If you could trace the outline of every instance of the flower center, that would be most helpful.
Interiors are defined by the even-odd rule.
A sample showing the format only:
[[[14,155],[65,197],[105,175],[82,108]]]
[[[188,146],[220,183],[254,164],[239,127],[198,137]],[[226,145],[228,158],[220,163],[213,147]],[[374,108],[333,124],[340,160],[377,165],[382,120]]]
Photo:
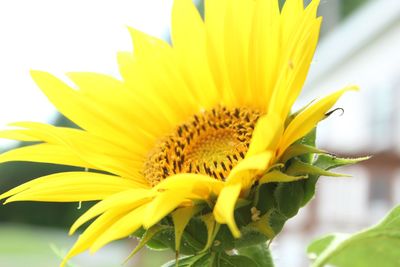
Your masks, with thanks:
[[[223,107],[218,107],[208,111],[204,111],[199,114],[195,115],[186,123],[179,126],[173,134],[167,136],[161,140],[150,153],[145,163],[143,172],[148,182],[153,186],[169,176],[180,173],[196,173],[205,174],[220,180],[224,180],[232,169],[245,155],[248,149],[253,131],[258,118],[261,114],[259,111],[248,108],[238,108],[230,109]]]

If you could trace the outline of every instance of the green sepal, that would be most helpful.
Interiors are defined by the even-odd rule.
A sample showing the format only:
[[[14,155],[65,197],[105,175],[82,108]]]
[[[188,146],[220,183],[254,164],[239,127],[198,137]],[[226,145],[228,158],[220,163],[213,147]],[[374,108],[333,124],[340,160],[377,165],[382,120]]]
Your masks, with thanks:
[[[293,158],[296,157],[306,154],[327,154],[329,153],[325,151],[309,145],[300,143],[295,143],[289,147],[281,157],[279,161],[284,163]]]
[[[125,260],[124,263],[125,263],[131,258],[142,248],[156,235],[164,231],[169,231],[173,230],[171,226],[161,225],[154,225],[154,226],[148,229],[141,238],[139,243],[135,248],[128,256]]]
[[[330,172],[326,170],[315,165],[312,165],[295,159],[291,161],[291,163],[286,172],[287,174],[295,176],[302,175],[313,175],[322,176],[320,175],[335,177],[350,177],[349,175]]]
[[[315,100],[315,99],[311,101],[307,104],[298,110],[288,116],[285,121],[285,128],[287,128],[287,127],[293,119],[297,116],[303,111],[311,105]]]
[[[332,155],[326,154],[318,155],[317,159],[314,161],[313,165],[324,170],[328,170],[339,167],[344,166],[355,164],[365,160],[367,160],[371,157],[349,158],[340,158]],[[310,175],[308,179],[304,184],[304,198],[302,206],[306,205],[315,195],[315,189],[317,181],[318,181],[319,175]]]
[[[352,165],[366,160],[370,159],[370,156],[355,158],[342,158],[331,155],[319,155],[314,164],[315,165],[323,169],[328,170],[339,167],[344,166]]]
[[[259,181],[259,185],[266,184],[264,183],[279,182],[291,182],[307,178],[308,176],[306,175],[292,176],[277,170],[271,170],[273,171],[267,173],[261,177]]]
[[[316,140],[317,128],[315,128],[312,130],[305,136],[295,143],[300,144],[301,144],[313,147],[316,147]],[[307,163],[311,164],[313,162],[315,153],[306,153],[308,154],[303,154],[298,156],[299,159],[304,162]]]
[[[200,217],[200,219],[204,224],[206,226],[207,232],[207,241],[203,249],[199,252],[200,254],[205,252],[210,249],[213,244],[214,239],[220,228],[220,224],[216,222],[212,213],[208,213]]]

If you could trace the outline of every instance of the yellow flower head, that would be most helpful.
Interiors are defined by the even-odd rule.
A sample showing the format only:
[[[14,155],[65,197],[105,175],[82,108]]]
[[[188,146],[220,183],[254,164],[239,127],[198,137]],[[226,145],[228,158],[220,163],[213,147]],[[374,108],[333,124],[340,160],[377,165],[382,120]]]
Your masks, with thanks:
[[[76,88],[71,87],[47,72],[32,71],[32,77],[46,95],[63,114],[78,125],[80,129],[57,127],[44,124],[22,122],[12,124],[16,128],[0,132],[2,137],[25,141],[39,141],[40,143],[7,152],[0,156],[0,161],[33,161],[78,166],[89,170],[53,174],[30,181],[3,194],[0,198],[11,201],[40,201],[61,202],[100,201],[75,221],[71,233],[90,220],[95,219],[85,230],[68,254],[66,260],[86,250],[96,251],[111,241],[127,237],[141,228],[148,229],[156,225],[164,218],[171,215],[175,228],[178,245],[183,230],[192,216],[200,216],[206,224],[211,237],[217,225],[226,224],[237,239],[242,233],[235,220],[234,212],[241,202],[248,200],[253,188],[261,183],[294,181],[306,177],[284,174],[276,169],[284,163],[292,144],[310,132],[344,92],[355,88],[349,87],[323,98],[290,117],[291,108],[302,88],[317,44],[321,21],[316,15],[319,0],[314,0],[304,9],[302,0],[287,0],[281,11],[276,0],[206,0],[204,21],[190,0],[175,0],[172,12],[172,45],[134,29],[129,29],[135,51],[118,53],[118,61],[122,79],[94,73],[68,73]],[[252,208],[253,220],[258,220],[259,212]]]

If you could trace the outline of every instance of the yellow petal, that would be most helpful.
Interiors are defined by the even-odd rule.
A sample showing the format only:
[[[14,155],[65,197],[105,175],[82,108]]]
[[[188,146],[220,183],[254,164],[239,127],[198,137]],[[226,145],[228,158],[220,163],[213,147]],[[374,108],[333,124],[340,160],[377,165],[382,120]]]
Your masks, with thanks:
[[[134,209],[138,206],[148,201],[152,195],[151,191],[146,189],[136,188],[135,189],[131,189],[112,195],[97,203],[77,219],[71,227],[69,234],[71,235],[82,225],[91,219],[108,210],[117,209],[122,210],[124,209],[128,211]]]
[[[169,131],[188,117],[199,110],[199,103],[190,87],[188,87],[181,70],[179,67],[179,58],[169,44],[165,42],[134,29],[129,28],[132,37],[134,48],[134,61],[131,65],[132,71],[127,78],[133,81],[131,83],[132,90],[140,100],[137,104],[142,110],[150,114],[156,114],[155,118],[152,117],[153,128],[159,128],[160,134],[165,134],[165,131]],[[141,115],[144,119],[148,119],[145,112],[136,112]],[[154,127],[155,123],[159,127]],[[169,126],[166,130],[164,126]]]
[[[282,11],[282,16],[286,18],[287,23],[289,23],[293,21],[295,21],[296,17],[298,17],[303,11],[303,0],[286,0],[283,6]]]
[[[31,71],[31,75],[34,80],[50,100],[57,108],[62,113],[83,129],[102,137],[106,138],[113,136],[113,141],[130,147],[141,146],[141,145],[136,139],[132,138],[131,134],[135,135],[134,131],[130,125],[131,123],[127,118],[127,116],[122,116],[118,112],[108,105],[96,102],[73,89],[59,79],[48,73],[39,71]],[[112,91],[110,91],[110,97],[113,97]]]
[[[147,114],[142,118],[158,127],[153,127],[153,131],[160,137],[173,129],[181,116],[185,116],[188,111],[183,111],[180,109],[172,109],[177,106],[181,108],[181,104],[178,105],[175,99],[181,96],[179,101],[187,101],[187,109],[193,108],[193,106],[197,107],[193,96],[188,90],[176,67],[177,63],[170,50],[160,50],[152,49],[155,50],[147,54],[146,60],[139,61],[131,52],[122,52],[118,53],[118,63],[121,75],[128,90],[132,95],[131,106],[138,107],[138,115]],[[142,46],[146,47],[150,37],[143,37],[143,34],[138,31],[131,31],[132,37],[136,39],[134,43],[141,42],[145,42]],[[170,94],[173,87],[175,94]],[[158,79],[152,79],[156,75]],[[168,100],[164,99],[169,95]],[[140,58],[145,57],[141,54]]]
[[[66,202],[97,200],[102,199],[108,196],[128,189],[140,187],[136,182],[114,176],[89,172],[64,172],[49,175],[36,179],[21,185],[1,195],[0,194],[0,199],[8,198],[6,203],[14,201],[43,201]]]
[[[134,150],[129,151],[103,139],[81,130],[59,127],[55,127],[47,124],[27,122],[20,122],[11,124],[15,126],[27,128],[26,134],[29,135],[35,136],[47,142],[64,146],[74,153],[75,153],[78,158],[88,163],[92,168],[101,170],[116,174],[120,176],[128,177],[141,183],[146,184],[146,182],[140,173],[143,163],[143,156],[136,154]],[[68,162],[63,163],[68,165]]]
[[[177,210],[172,213],[172,217],[174,225],[175,235],[175,248],[178,253],[180,250],[180,246],[181,240],[184,230],[192,217],[202,209],[204,207],[198,206],[188,206],[190,207],[185,207],[177,209]]]
[[[3,130],[1,131],[0,132],[0,138],[15,140],[22,141],[34,142],[35,141],[41,141],[40,138],[34,137],[27,134],[26,134],[24,130]]]
[[[231,171],[227,179],[227,183],[234,182],[240,180],[242,187],[247,189],[252,186],[254,180],[256,180],[257,176],[268,168],[271,161],[273,155],[271,151],[266,151],[256,155],[246,158],[239,162],[239,164],[234,167]]]
[[[129,33],[130,33],[133,44],[134,51],[134,55],[137,60],[147,60],[153,57],[154,53],[158,53],[157,51],[167,52],[165,53],[171,52],[171,46],[167,42],[163,40],[147,34],[132,27],[128,27]]]
[[[148,205],[145,212],[143,220],[143,227],[147,229],[157,223],[163,218],[174,210],[180,205],[188,198],[192,196],[190,190],[186,191],[182,190],[170,190],[172,189],[162,192],[151,201]]]
[[[141,109],[139,105],[135,105],[135,109],[132,109],[133,102],[136,102],[130,93],[125,87],[124,83],[108,75],[85,72],[71,72],[66,75],[77,85],[79,92],[98,104],[103,106],[103,108],[112,110],[113,114],[119,119],[123,118],[124,120],[129,121],[130,127],[127,133],[132,139],[141,140],[141,144],[146,144],[146,148],[150,147],[155,141],[157,134],[160,134],[154,124],[145,119],[148,115],[145,110]]]
[[[228,185],[224,187],[219,195],[215,206],[213,212],[216,221],[222,224],[227,224],[232,233],[233,237],[239,238],[241,234],[236,224],[234,217],[234,211],[235,205],[240,193],[241,189],[241,182],[237,182]]]
[[[211,0],[204,0],[205,10],[205,24],[207,40],[207,52],[209,64],[217,89],[222,95],[221,103],[228,107],[236,107],[237,100],[237,96],[233,93],[231,88],[227,70],[224,45],[224,33],[226,12],[227,0],[221,0],[217,1]]]
[[[353,90],[358,90],[358,87],[354,86],[350,86],[331,94],[313,104],[303,111],[296,116],[290,123],[286,129],[281,140],[279,147],[278,157],[280,157],[290,145],[299,139],[304,136],[314,128],[318,122],[325,118],[326,113],[336,102],[345,92]]]
[[[280,44],[281,49],[279,55],[279,64],[277,68],[276,80],[271,100],[269,107],[269,111],[274,111],[279,113],[282,118],[286,118],[295,100],[299,95],[304,82],[313,57],[317,42],[321,23],[321,18],[316,18],[316,12],[319,1],[312,1],[304,11],[299,0],[292,0],[286,3],[281,15]]]
[[[182,68],[181,70],[188,85],[192,90],[202,107],[207,109],[215,106],[218,102],[218,90],[216,90],[211,74],[207,59],[206,46],[206,36],[203,22],[201,17],[191,0],[176,0],[173,5],[172,12],[172,26],[171,33],[173,46]]]
[[[189,174],[183,173],[185,174],[178,174],[171,176],[157,184],[153,189],[155,192],[160,191],[168,190],[170,189],[174,190],[178,189],[187,191],[191,191],[196,194],[200,197],[202,196],[207,197],[211,192],[215,192],[213,193],[217,195],[224,185],[224,182],[217,180],[206,175],[196,174]]]
[[[286,81],[282,80],[285,84],[284,88],[280,87],[277,87],[277,90],[282,89],[283,93],[283,102],[281,114],[285,116],[289,113],[292,106],[295,101],[298,97],[300,93],[307,76],[308,71],[311,65],[311,63],[317,44],[322,18],[317,18],[314,23],[310,24],[309,34],[305,37],[301,36],[302,40],[298,42],[293,50],[296,51],[294,55],[290,57],[287,61],[288,70],[287,72]]]
[[[280,27],[279,8],[278,1],[262,0],[264,1],[256,1],[255,12],[252,24],[252,28],[249,51],[250,55],[249,60],[250,76],[252,88],[254,91],[252,102],[263,110],[267,110],[273,91],[274,86],[276,79],[278,69],[279,57],[282,52],[280,49]]]
[[[47,163],[67,165],[80,167],[87,168],[94,168],[94,166],[86,162],[81,159],[73,152],[69,149],[65,147],[59,145],[47,144],[39,144],[17,148],[4,153],[0,155],[0,163],[8,162],[13,161],[26,161],[43,163]]]
[[[251,31],[251,24],[253,17],[254,6],[255,1],[239,0],[234,1],[227,1],[224,29],[224,53],[226,62],[226,66],[228,70],[228,76],[230,81],[231,89],[236,96],[237,103],[235,104],[242,106],[242,105],[251,104],[252,96],[249,77],[249,39]]]
[[[266,114],[259,118],[255,127],[250,144],[249,149],[246,154],[246,158],[265,151],[270,150],[274,151],[282,135],[283,131],[283,123],[279,116],[273,113],[271,114]]]
[[[88,249],[98,237],[118,220],[122,217],[124,213],[122,213],[118,210],[114,210],[112,211],[108,211],[103,214],[96,219],[79,237],[77,241],[64,258],[60,266],[61,267],[65,267],[69,259],[84,251]]]
[[[106,231],[97,238],[90,247],[90,251],[93,253],[97,251],[102,247],[112,241],[126,237],[133,233],[141,227],[142,223],[143,216],[146,209],[146,205],[142,205],[132,211],[121,218],[112,225],[108,227]]]

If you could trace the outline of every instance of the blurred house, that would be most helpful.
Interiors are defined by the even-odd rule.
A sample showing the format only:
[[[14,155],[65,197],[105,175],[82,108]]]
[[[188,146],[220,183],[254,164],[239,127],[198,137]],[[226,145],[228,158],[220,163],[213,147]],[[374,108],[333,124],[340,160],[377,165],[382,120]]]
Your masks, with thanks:
[[[360,164],[339,171],[352,174],[355,178],[328,178],[324,177],[320,179],[316,197],[309,206],[301,211],[299,216],[289,223],[284,233],[273,247],[280,267],[300,266],[298,262],[303,262],[303,266],[308,266],[305,256],[305,246],[314,238],[332,232],[354,232],[375,223],[400,201],[400,64],[400,1],[390,0],[371,0],[341,23],[338,14],[340,7],[345,1],[321,1],[320,11],[326,24],[310,73],[299,107],[310,101],[313,96],[326,94],[350,84],[357,84],[362,89],[357,93],[349,93],[336,105],[346,110],[342,116],[338,112],[322,123],[318,134],[320,147],[344,157],[356,157],[366,155],[374,155],[371,159]]]

